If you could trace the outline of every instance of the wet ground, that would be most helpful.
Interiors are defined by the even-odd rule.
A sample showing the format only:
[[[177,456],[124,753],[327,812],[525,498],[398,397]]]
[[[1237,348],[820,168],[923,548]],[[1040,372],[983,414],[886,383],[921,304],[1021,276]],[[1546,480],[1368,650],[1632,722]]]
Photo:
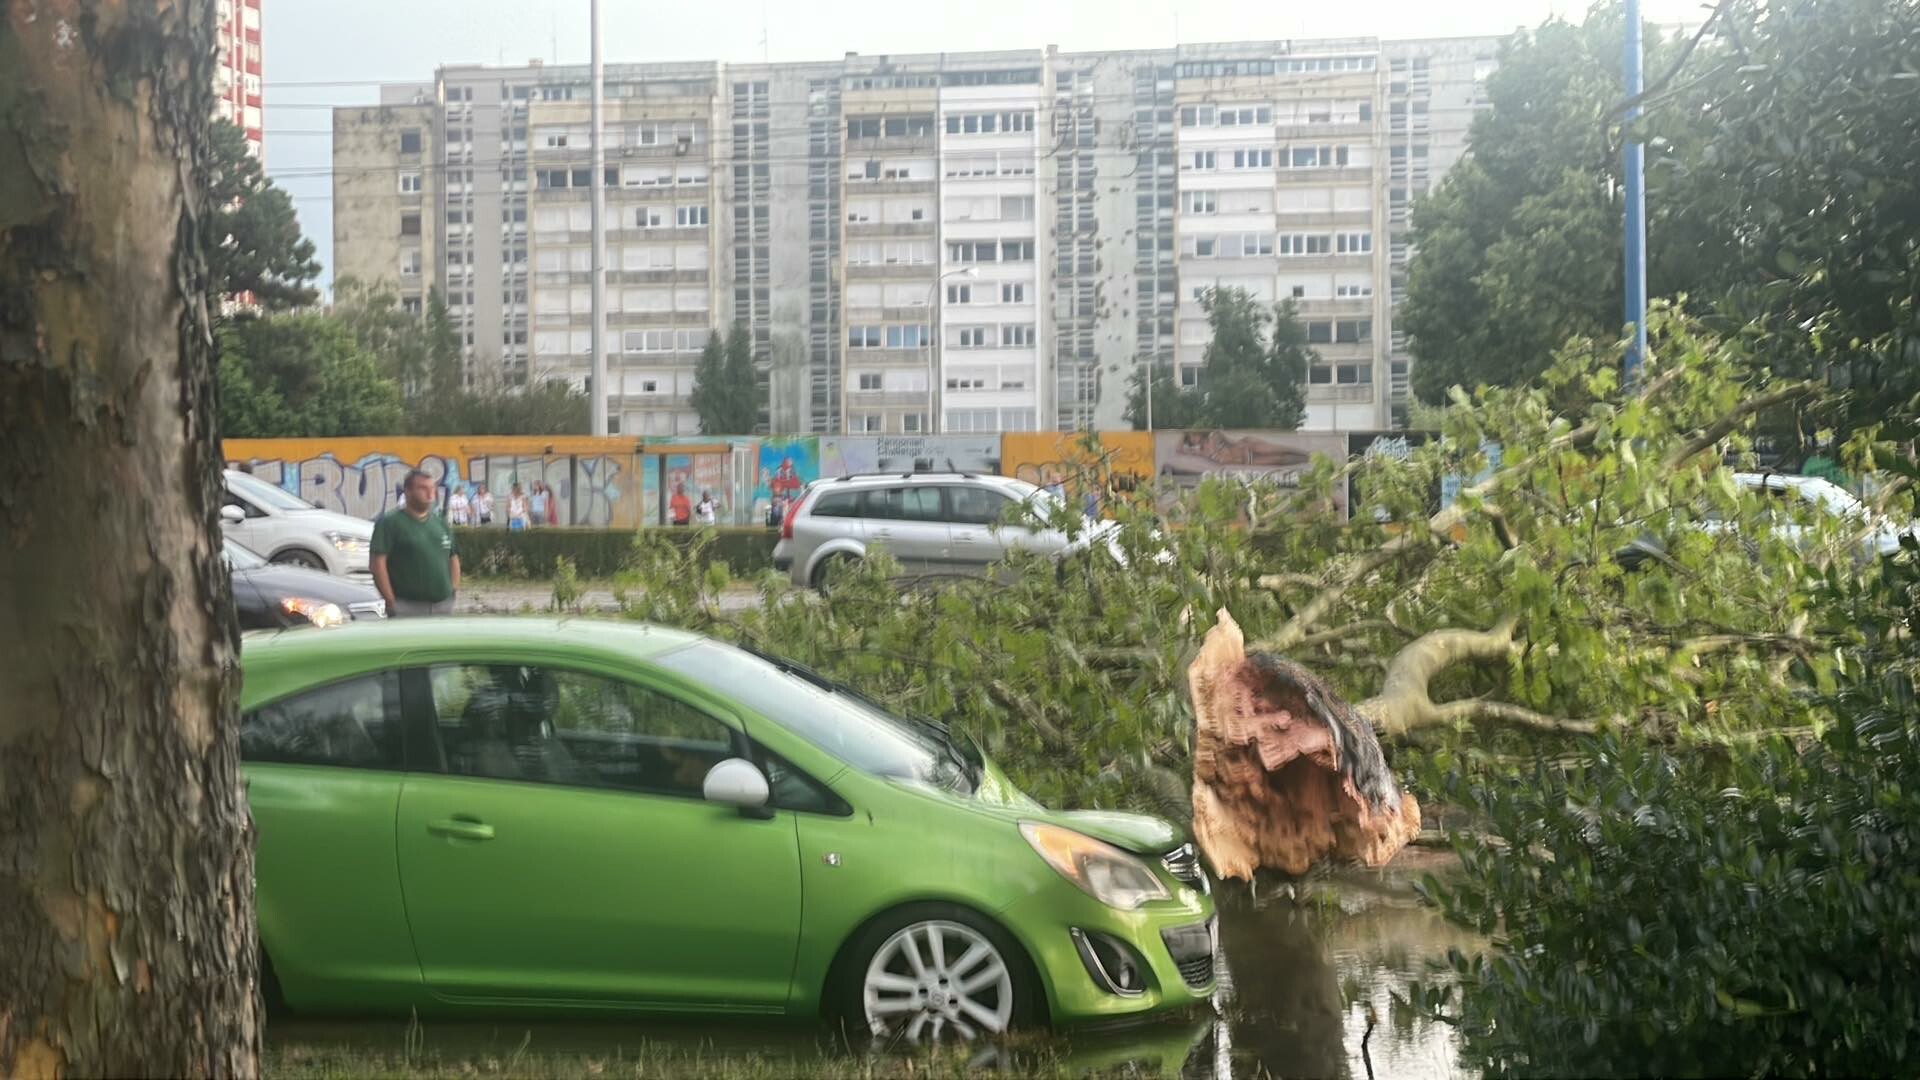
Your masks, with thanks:
[[[1225,979],[1214,1010],[1152,1025],[1107,1032],[1085,1032],[980,1051],[972,1058],[982,1071],[1018,1075],[1029,1062],[1048,1074],[1086,1072],[1239,1080],[1272,1077],[1367,1077],[1361,1047],[1369,1004],[1379,1020],[1367,1044],[1375,1077],[1420,1080],[1462,1075],[1449,1027],[1408,1017],[1392,1007],[1392,995],[1453,945],[1472,950],[1474,941],[1418,905],[1407,885],[1411,877],[1445,865],[1428,853],[1412,848],[1384,872],[1346,870],[1293,886],[1265,886],[1258,896],[1239,883],[1219,889]],[[285,1019],[269,1024],[268,1051],[356,1051],[442,1060],[577,1056],[588,1061],[631,1060],[661,1053],[710,1063],[713,1075],[726,1075],[731,1061],[779,1076],[782,1061],[809,1075],[832,1075],[836,1049],[827,1031],[809,1026],[690,1023],[568,1023],[345,1021]]]

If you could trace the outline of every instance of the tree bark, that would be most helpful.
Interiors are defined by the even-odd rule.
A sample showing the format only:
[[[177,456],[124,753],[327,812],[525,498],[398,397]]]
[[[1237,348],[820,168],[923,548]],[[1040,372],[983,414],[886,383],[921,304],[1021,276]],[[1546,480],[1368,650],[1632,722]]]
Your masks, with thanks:
[[[0,1076],[254,1075],[259,1046],[250,826],[238,772],[237,634],[218,546],[219,468],[199,197],[212,93],[211,0],[0,0],[0,462],[0,776]]]

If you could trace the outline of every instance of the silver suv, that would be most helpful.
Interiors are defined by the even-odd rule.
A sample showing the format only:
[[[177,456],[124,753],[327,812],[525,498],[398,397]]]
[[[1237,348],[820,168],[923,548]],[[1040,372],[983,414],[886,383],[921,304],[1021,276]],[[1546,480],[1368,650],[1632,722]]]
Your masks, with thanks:
[[[1091,528],[1074,540],[1056,528],[1019,524],[1022,506],[1031,506],[1034,518],[1050,518],[1059,497],[1032,484],[1008,477],[955,473],[892,473],[824,479],[810,483],[785,519],[774,553],[775,568],[789,573],[796,586],[819,586],[834,563],[863,559],[870,550],[885,549],[910,577],[978,573],[1016,548],[1059,556],[1105,534],[1107,526]]]

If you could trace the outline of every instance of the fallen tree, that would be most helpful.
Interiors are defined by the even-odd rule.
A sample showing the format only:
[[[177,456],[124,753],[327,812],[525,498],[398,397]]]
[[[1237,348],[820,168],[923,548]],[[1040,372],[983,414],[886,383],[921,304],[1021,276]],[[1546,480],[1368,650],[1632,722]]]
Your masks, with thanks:
[[[1437,754],[1494,756],[1529,753],[1534,743],[1605,729],[1664,743],[1721,743],[1815,723],[1805,689],[1829,677],[1831,646],[1855,631],[1817,603],[1822,582],[1855,569],[1837,525],[1808,520],[1797,547],[1757,499],[1737,488],[1721,457],[1746,453],[1746,426],[1759,411],[1815,403],[1812,386],[1750,382],[1737,345],[1696,337],[1687,326],[1663,320],[1656,334],[1659,362],[1637,394],[1620,391],[1608,347],[1570,349],[1538,387],[1464,395],[1437,418],[1444,434],[1398,459],[1321,463],[1293,490],[1212,480],[1171,506],[1116,505],[1118,563],[1101,546],[1063,563],[1016,557],[997,578],[902,591],[884,558],[863,563],[826,597],[790,598],[784,582],[766,578],[767,605],[739,615],[722,614],[712,595],[723,583],[699,551],[667,551],[645,533],[626,592],[634,615],[705,629],[801,659],[901,711],[939,717],[976,736],[1032,795],[1057,803],[1136,807],[1187,818],[1202,801],[1244,836],[1235,850],[1209,845],[1216,869],[1297,871],[1305,858],[1376,858],[1419,826],[1392,784],[1393,755],[1413,746]],[[1341,774],[1377,816],[1362,826],[1291,819],[1291,839],[1246,840],[1282,826],[1236,755],[1257,748],[1272,771],[1314,761],[1350,771],[1359,738],[1334,737],[1337,727],[1378,734],[1380,766]],[[1224,610],[1247,643],[1245,659],[1217,664],[1209,685],[1302,725],[1278,737],[1245,727],[1205,733],[1206,718],[1232,716],[1232,701],[1187,703],[1192,662]],[[1307,512],[1352,477],[1362,492],[1349,525]],[[1650,533],[1668,554],[1634,572],[1613,554]],[[1203,757],[1238,776],[1236,791],[1195,792]],[[1069,530],[1087,527],[1064,507],[1052,524]],[[1352,805],[1342,786],[1325,794],[1329,806]]]

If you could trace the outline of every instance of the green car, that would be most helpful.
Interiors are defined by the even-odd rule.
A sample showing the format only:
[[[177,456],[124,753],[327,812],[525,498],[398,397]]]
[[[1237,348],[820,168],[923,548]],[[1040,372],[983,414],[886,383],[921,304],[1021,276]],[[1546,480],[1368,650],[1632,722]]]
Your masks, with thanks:
[[[905,720],[802,667],[679,630],[594,620],[440,618],[360,625],[323,633],[249,634],[243,649],[243,758],[258,840],[256,901],[269,990],[295,1011],[674,1011],[832,1017],[879,1034],[926,1040],[987,1035],[1020,1025],[1136,1018],[1204,1001],[1214,988],[1216,926],[1207,881],[1183,832],[1159,819],[1119,813],[1050,811],[1024,796],[976,749],[929,721]]]

